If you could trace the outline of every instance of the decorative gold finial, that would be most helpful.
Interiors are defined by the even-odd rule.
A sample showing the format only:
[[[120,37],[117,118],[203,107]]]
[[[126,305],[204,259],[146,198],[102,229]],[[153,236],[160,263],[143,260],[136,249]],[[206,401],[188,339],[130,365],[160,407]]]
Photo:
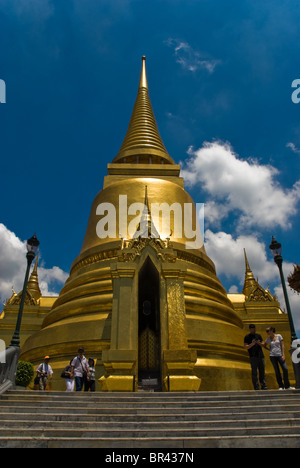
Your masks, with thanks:
[[[147,88],[148,90],[148,86],[146,72],[146,56],[143,56],[142,59],[142,69],[140,81],[139,88]]]

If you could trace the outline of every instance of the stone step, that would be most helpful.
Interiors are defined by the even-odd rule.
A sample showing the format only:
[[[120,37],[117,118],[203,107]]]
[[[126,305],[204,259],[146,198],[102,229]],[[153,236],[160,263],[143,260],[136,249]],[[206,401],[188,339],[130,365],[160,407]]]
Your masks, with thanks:
[[[99,393],[72,392],[74,393],[61,392],[20,391],[10,391],[1,396],[4,400],[17,398],[28,399],[35,399],[40,397],[44,399],[57,400],[78,400],[87,398],[94,401],[109,401],[113,402],[128,401],[171,401],[176,402],[221,401],[226,401],[231,400],[240,401],[265,400],[266,396],[270,399],[276,399],[284,396],[284,398],[295,397],[300,398],[300,390],[288,390],[284,391],[264,391],[256,392],[252,391],[230,392],[218,392],[172,393],[110,393],[105,392]]]
[[[279,427],[275,426],[271,426],[267,428],[259,426],[249,427],[239,427],[229,428],[225,427],[203,428],[194,428],[182,429],[180,426],[175,429],[169,428],[165,429],[161,429],[157,427],[152,429],[132,429],[128,428],[124,429],[106,429],[102,430],[97,428],[83,429],[71,427],[61,429],[44,427],[44,428],[22,428],[22,437],[45,438],[51,438],[56,437],[71,438],[78,437],[91,439],[96,438],[134,438],[132,439],[152,438],[181,437],[186,438],[222,436],[239,436],[277,435],[290,435],[299,434],[300,430],[300,424],[291,425],[288,421],[287,425],[283,425]],[[16,437],[21,434],[19,428],[0,428],[0,439],[3,437]]]
[[[118,398],[106,398],[96,397],[88,393],[77,394],[75,393],[58,395],[44,394],[41,392],[28,392],[24,395],[12,394],[3,394],[0,400],[0,406],[4,405],[8,402],[16,403],[20,402],[28,404],[32,402],[46,405],[54,403],[58,406],[64,404],[69,406],[82,403],[88,406],[97,404],[98,407],[117,404],[125,407],[132,405],[139,407],[157,406],[164,407],[172,407],[176,406],[183,407],[195,407],[201,405],[221,405],[228,402],[232,405],[240,406],[246,403],[248,407],[252,403],[276,404],[282,401],[288,402],[293,401],[300,401],[300,394],[293,391],[287,391],[274,394],[265,393],[264,396],[253,394],[247,398],[242,399],[237,396],[233,396],[225,398],[220,396],[213,398],[206,397],[173,399],[164,397],[151,399],[149,398],[124,397],[121,393]]]
[[[137,454],[137,449],[146,449],[152,452],[158,452],[158,449],[177,449],[177,452],[188,449],[188,453],[194,454],[195,449],[214,448],[300,448],[299,434],[292,434],[288,435],[260,435],[256,436],[252,435],[240,436],[222,436],[187,438],[186,437],[146,438],[142,439],[138,438],[95,438],[91,439],[81,438],[68,438],[64,437],[56,438],[35,438],[21,436],[17,437],[0,438],[0,448],[66,448],[70,449],[75,448],[98,448],[109,450],[119,448],[130,449]]]
[[[114,401],[126,400],[143,401],[165,401],[193,401],[206,400],[210,401],[219,400],[237,400],[241,401],[246,400],[264,399],[266,395],[271,399],[280,396],[288,397],[290,395],[300,397],[300,390],[266,391],[217,392],[213,392],[209,393],[205,392],[173,393],[164,392],[150,393],[147,392],[143,393],[121,393],[97,392],[93,393],[79,392],[74,392],[70,393],[66,392],[56,392],[48,391],[44,392],[38,391],[28,391],[12,390],[2,395],[2,398],[7,399],[16,397],[27,398],[36,398],[41,396],[45,399],[86,399],[88,396],[91,400]]]
[[[0,414],[3,412],[18,413],[20,414],[30,412],[35,413],[39,413],[46,410],[50,413],[70,414],[70,408],[74,408],[77,414],[82,414],[95,415],[99,414],[104,415],[113,415],[122,412],[123,414],[132,415],[156,414],[160,409],[160,414],[166,416],[171,413],[168,409],[152,408],[140,408],[132,407],[126,408],[114,407],[110,408],[88,407],[83,406],[81,407],[73,407],[42,405],[43,406],[17,404],[19,405],[6,406],[0,407]],[[219,414],[236,412],[234,413],[239,414],[241,411],[241,407],[224,406],[219,408],[214,407],[180,408],[174,408],[171,410],[177,414],[197,415],[199,418],[203,414],[208,414],[215,413],[217,408]],[[271,412],[270,405],[257,405],[253,406],[244,406],[242,410],[250,413],[259,411],[267,414]],[[295,404],[282,404],[277,405],[282,411],[287,412],[295,411],[297,408],[299,411],[299,403],[296,407]],[[274,408],[278,409],[275,405]]]
[[[296,422],[287,421],[285,425],[278,426],[274,424],[267,427],[257,424],[250,427],[246,424],[241,424],[237,427],[230,428],[226,427],[212,427],[182,428],[180,424],[177,428],[158,428],[157,426],[152,428],[123,428],[106,427],[99,429],[94,427],[93,425],[83,429],[71,426],[60,428],[54,427],[54,428],[36,425],[34,427],[22,428],[22,436],[31,437],[66,437],[70,438],[79,436],[85,438],[101,438],[105,437],[118,438],[140,438],[157,437],[187,437],[216,436],[217,434],[221,437],[225,435],[237,436],[256,435],[274,435],[299,433],[300,424]],[[17,437],[20,433],[19,428],[6,428],[0,427],[0,438],[5,437]]]
[[[206,421],[223,422],[235,420],[243,421],[248,420],[276,420],[291,419],[300,420],[300,407],[298,411],[277,411],[264,413],[255,411],[253,413],[247,412],[210,413],[186,414],[172,412],[171,414],[155,414],[150,415],[146,413],[142,414],[119,414],[117,411],[116,414],[99,415],[82,413],[74,415],[75,414],[56,412],[58,413],[40,412],[37,411],[30,413],[8,412],[0,414],[0,419],[1,425],[7,422],[21,421],[24,422],[28,421],[33,422],[38,417],[40,421],[44,421],[45,423],[58,421],[67,422],[77,422],[94,423],[110,422],[114,423],[118,422],[125,423],[137,422],[162,424],[164,422],[193,422]]]
[[[296,419],[284,417],[284,418],[268,420],[248,419],[223,419],[207,421],[199,421],[195,420],[189,421],[159,421],[161,423],[145,421],[101,421],[78,421],[73,425],[72,429],[88,431],[101,432],[105,431],[107,434],[112,432],[121,431],[129,432],[132,431],[165,432],[176,431],[213,430],[224,427],[224,423],[226,423],[226,429],[229,433],[231,429],[254,428],[263,428],[267,430],[276,428],[287,427],[291,428],[296,427],[300,427],[300,417]],[[50,421],[46,419],[37,418],[32,420],[1,420],[0,436],[3,432],[9,429],[13,430],[17,429],[23,431],[27,430],[42,431],[64,430],[67,434],[70,429],[70,421]]]

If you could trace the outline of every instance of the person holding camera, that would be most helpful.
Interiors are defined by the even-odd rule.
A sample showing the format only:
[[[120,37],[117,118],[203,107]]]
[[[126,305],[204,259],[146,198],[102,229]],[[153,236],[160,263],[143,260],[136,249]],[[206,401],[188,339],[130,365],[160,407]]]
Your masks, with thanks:
[[[39,390],[44,391],[46,390],[49,382],[52,379],[53,373],[52,369],[49,363],[50,358],[49,356],[45,356],[44,358],[44,362],[40,364],[37,370],[37,377],[39,381]]]
[[[265,378],[265,363],[264,354],[262,348],[264,344],[262,336],[256,333],[256,327],[253,323],[249,327],[250,333],[244,337],[244,348],[249,352],[252,374],[252,379],[254,390],[260,390],[259,382],[262,390],[267,390]],[[257,378],[259,373],[259,379]]]

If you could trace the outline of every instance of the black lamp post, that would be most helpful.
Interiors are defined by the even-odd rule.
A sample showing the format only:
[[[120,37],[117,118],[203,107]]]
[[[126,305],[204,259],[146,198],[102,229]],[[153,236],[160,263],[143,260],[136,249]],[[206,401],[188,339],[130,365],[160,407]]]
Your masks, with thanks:
[[[272,235],[272,242],[269,247],[272,254],[274,258],[274,260],[277,265],[279,269],[281,280],[283,290],[284,294],[287,311],[288,314],[291,331],[292,342],[297,339],[291,310],[288,296],[285,281],[282,267],[283,259],[281,255],[282,251],[282,247],[280,243],[276,241],[274,237]]]
[[[30,267],[37,251],[40,243],[37,238],[35,233],[34,236],[27,241],[27,256],[26,254],[27,262],[27,268],[25,276],[21,299],[18,315],[16,327],[11,342],[10,346],[15,347],[20,347],[20,331],[22,319],[24,305],[26,296],[28,280],[29,277]]]
[[[292,345],[290,351],[292,358],[296,382],[296,388],[300,390],[300,364],[298,359],[298,355],[299,341],[296,334],[292,315],[288,296],[282,267],[283,260],[281,255],[282,251],[282,247],[280,243],[279,244],[272,235],[272,242],[269,247],[276,263],[279,269],[285,300],[287,310],[288,314],[291,332],[292,341]],[[294,359],[294,355],[296,352],[296,362]]]

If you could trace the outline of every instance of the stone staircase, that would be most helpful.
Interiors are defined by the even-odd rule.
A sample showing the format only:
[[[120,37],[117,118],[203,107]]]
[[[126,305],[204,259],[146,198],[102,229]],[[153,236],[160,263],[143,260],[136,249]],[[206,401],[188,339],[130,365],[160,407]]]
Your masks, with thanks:
[[[0,448],[149,448],[188,449],[201,448],[300,448],[300,391],[230,392],[168,393],[92,393],[35,392],[14,390],[7,392],[0,397]]]

